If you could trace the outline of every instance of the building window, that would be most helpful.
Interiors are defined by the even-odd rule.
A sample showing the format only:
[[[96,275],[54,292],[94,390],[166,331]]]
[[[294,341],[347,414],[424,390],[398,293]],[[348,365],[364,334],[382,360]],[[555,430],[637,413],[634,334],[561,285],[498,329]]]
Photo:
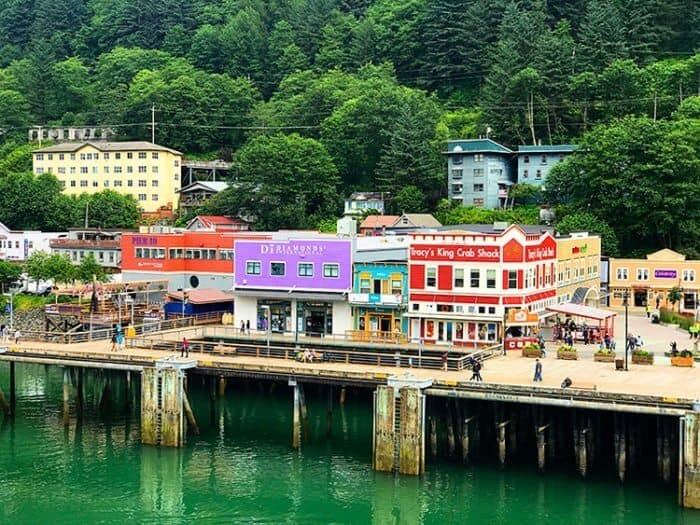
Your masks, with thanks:
[[[470,287],[473,288],[478,288],[480,285],[480,270],[478,269],[471,269],[470,272]]]
[[[426,287],[434,287],[436,286],[437,276],[437,269],[434,267],[428,267],[426,273]]]
[[[146,159],[147,157],[147,153],[145,152],[139,152],[138,154],[138,158],[141,159]]]
[[[523,170],[523,178],[527,179],[529,176],[528,170]]]
[[[158,182],[160,181],[156,180],[152,180],[152,187],[158,187]]]
[[[454,287],[457,288],[463,288],[464,286],[464,269],[455,269],[454,276]]]
[[[80,183],[80,187],[88,187],[88,181],[86,180],[81,180]]]
[[[249,275],[260,275],[261,273],[261,263],[258,261],[247,261],[246,264],[246,274]]]
[[[109,180],[105,180],[104,183],[104,187],[109,187]]]
[[[509,270],[508,273],[508,288],[511,289],[515,289],[518,287],[517,278],[517,271],[515,270]]]
[[[453,184],[451,187],[452,194],[455,195],[461,194],[463,190],[463,185],[461,184]]]
[[[637,280],[640,281],[648,281],[649,279],[649,270],[645,268],[638,268],[637,271]]]
[[[60,161],[65,159],[65,155],[63,153],[59,153],[58,157]]]
[[[75,174],[76,172],[76,168],[77,167],[73,166],[71,168],[70,166],[69,172],[70,170],[70,174]]]
[[[88,172],[88,168],[84,166],[80,168],[80,173],[83,174],[87,174]]]
[[[81,153],[80,156],[80,160],[86,160],[86,155],[85,153]]]
[[[360,293],[365,294],[369,294],[371,290],[370,285],[370,279],[360,279]]]
[[[694,282],[695,280],[695,270],[683,270],[682,273],[682,280],[685,282]]]
[[[158,166],[153,166],[152,169],[152,173],[158,173]]]
[[[127,166],[127,173],[133,173],[133,166]]]
[[[146,187],[147,185],[147,181],[145,180],[139,180],[138,182],[138,186],[141,187]]]
[[[39,174],[43,174],[44,172],[44,168],[36,168],[36,173]]]
[[[109,174],[110,173],[110,169],[109,166],[104,166],[104,172],[105,174]]]
[[[146,201],[147,199],[147,195],[145,194],[138,194],[138,200],[141,201]]]
[[[127,183],[127,187],[133,187],[133,180],[128,180]]]
[[[93,166],[92,169],[92,173],[94,174],[98,174],[98,166]]]
[[[474,198],[473,201],[473,206],[478,207],[480,207],[484,205],[484,199],[482,198]]]
[[[541,180],[542,177],[541,170],[537,170],[536,172],[535,179],[537,180]]]
[[[138,166],[138,173],[147,173],[147,166],[140,166],[142,165]]]
[[[115,159],[117,160],[121,159],[121,153],[117,152],[116,154],[115,152]]]
[[[122,167],[120,166],[114,166],[114,174],[121,174],[122,172]]]
[[[110,159],[110,155],[107,151],[107,153],[103,153],[103,158],[104,160],[108,160]]]
[[[95,180],[93,181],[92,182],[92,187],[97,187],[99,186],[99,182]]]
[[[152,159],[158,159],[159,155],[158,152],[152,152]]]
[[[461,169],[452,169],[451,172],[453,180],[461,180],[463,176],[463,170]]]
[[[70,187],[76,187],[76,182],[75,180],[71,180],[70,183]]]
[[[486,287],[489,289],[495,289],[496,287],[496,270],[487,270],[486,275]]]
[[[529,155],[524,155],[523,160],[524,163],[529,163]]]
[[[283,262],[271,262],[270,265],[270,275],[273,276],[284,276],[285,274],[285,263]]]
[[[400,280],[391,280],[391,290],[392,294],[401,294],[402,292],[402,281]]]
[[[313,277],[313,263],[299,263],[298,266],[298,276],[303,277]]]
[[[179,164],[180,166],[179,160],[174,160],[174,167],[179,167]]]
[[[153,200],[154,202],[159,200],[159,195],[157,194],[152,194],[151,198],[152,202]]]
[[[461,155],[456,155],[452,156],[452,164],[455,165],[461,165],[463,162],[463,156]]]
[[[323,264],[323,278],[339,278],[339,265],[335,263]]]
[[[628,269],[626,268],[617,268],[616,273],[616,279],[624,281],[628,280]],[[567,279],[568,281],[568,276]]]
[[[543,164],[547,164],[547,155],[543,154],[541,159],[541,163]]]
[[[113,186],[116,187],[121,187],[122,185],[122,181],[120,180],[114,180],[113,182]]]
[[[476,153],[478,154],[474,154],[474,162],[483,162],[484,160],[484,155],[480,153]]]
[[[61,187],[64,187],[64,189],[66,185],[66,181],[60,181]]]
[[[76,160],[76,155],[75,153],[71,153],[70,156],[70,160]]]
[[[44,159],[44,155],[42,154],[36,154],[35,159],[37,161],[43,161]]]
[[[127,152],[127,159],[132,159],[133,157],[133,153],[131,152]]]
[[[525,287],[528,288],[534,287],[535,283],[535,269],[533,268],[528,268],[526,272],[526,280]]]
[[[484,190],[484,184],[474,184],[473,187],[473,192],[483,192]]]
[[[474,168],[473,171],[473,176],[476,177],[483,177],[484,175],[484,169],[482,168]]]

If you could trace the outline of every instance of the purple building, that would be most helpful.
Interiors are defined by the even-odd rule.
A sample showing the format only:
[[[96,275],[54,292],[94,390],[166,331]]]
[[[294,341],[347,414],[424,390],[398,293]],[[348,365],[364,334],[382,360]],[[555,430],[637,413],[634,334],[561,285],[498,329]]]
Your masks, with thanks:
[[[235,302],[236,322],[249,322],[251,327],[266,331],[269,323],[271,331],[311,335],[332,334],[342,334],[351,327],[351,315],[347,298],[352,286],[352,245],[350,240],[320,238],[316,239],[273,241],[236,241],[234,246],[235,256]]]

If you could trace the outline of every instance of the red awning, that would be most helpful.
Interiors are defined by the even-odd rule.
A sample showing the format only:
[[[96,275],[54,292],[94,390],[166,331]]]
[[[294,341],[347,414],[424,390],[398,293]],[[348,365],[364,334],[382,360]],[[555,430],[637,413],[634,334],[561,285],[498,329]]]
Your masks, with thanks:
[[[546,310],[554,312],[563,313],[568,315],[582,317],[602,321],[616,316],[617,314],[613,312],[579,304],[571,303],[564,303],[547,307]]]

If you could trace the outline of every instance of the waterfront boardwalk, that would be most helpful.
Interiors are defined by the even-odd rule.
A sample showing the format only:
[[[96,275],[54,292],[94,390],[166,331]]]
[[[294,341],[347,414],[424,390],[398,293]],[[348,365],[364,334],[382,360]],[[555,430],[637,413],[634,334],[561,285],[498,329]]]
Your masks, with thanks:
[[[515,351],[506,356],[495,356],[486,361],[482,374],[484,381],[479,387],[498,386],[528,387],[535,391],[558,389],[565,376],[572,379],[572,396],[578,384],[588,390],[594,385],[597,393],[660,397],[672,399],[695,400],[700,398],[700,367],[686,368],[673,367],[668,364],[642,365],[629,365],[630,371],[616,371],[613,363],[597,363],[589,356],[576,361],[557,360],[554,351],[550,351],[547,358],[543,359],[543,381],[536,384],[532,382],[535,360],[521,357]],[[384,382],[388,376],[404,376],[407,372],[416,379],[431,379],[440,384],[448,386],[458,384],[467,388],[472,373],[470,369],[449,371],[365,364],[337,363],[302,363],[293,359],[273,358],[242,355],[219,355],[210,352],[202,353],[197,351],[197,345],[193,344],[189,360],[196,360],[199,368],[227,372],[245,372],[294,377],[317,376],[341,382],[345,379],[365,379],[371,382]],[[26,341],[17,346],[9,345],[6,353],[0,355],[0,361],[35,362],[106,368],[139,368],[153,365],[156,360],[172,356],[179,356],[179,352],[172,351],[130,347],[117,352],[110,351],[110,341],[97,341],[69,344]],[[188,331],[180,331],[177,337],[189,336]]]

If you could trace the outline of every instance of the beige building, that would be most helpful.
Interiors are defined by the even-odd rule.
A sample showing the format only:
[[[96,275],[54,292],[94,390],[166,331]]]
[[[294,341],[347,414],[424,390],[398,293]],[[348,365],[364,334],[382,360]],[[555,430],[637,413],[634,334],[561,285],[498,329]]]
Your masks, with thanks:
[[[626,291],[629,295],[629,307],[645,308],[648,304],[652,310],[659,306],[671,307],[667,293],[674,287],[681,289],[681,298],[680,307],[681,311],[693,312],[697,309],[699,288],[698,281],[700,274],[700,260],[686,260],[686,256],[669,249],[663,249],[648,255],[645,259],[610,259],[609,281],[610,295],[610,306],[622,306]]]
[[[562,303],[572,302],[595,307],[599,306],[601,278],[600,274],[601,240],[599,236],[590,235],[586,233],[571,233],[570,235],[557,237],[557,302]]]
[[[134,197],[143,212],[154,212],[169,205],[173,209],[177,208],[181,177],[182,152],[148,142],[96,142],[91,142],[58,144],[33,151],[33,170],[35,174],[50,173],[57,177],[68,195],[99,192],[108,189]]]

